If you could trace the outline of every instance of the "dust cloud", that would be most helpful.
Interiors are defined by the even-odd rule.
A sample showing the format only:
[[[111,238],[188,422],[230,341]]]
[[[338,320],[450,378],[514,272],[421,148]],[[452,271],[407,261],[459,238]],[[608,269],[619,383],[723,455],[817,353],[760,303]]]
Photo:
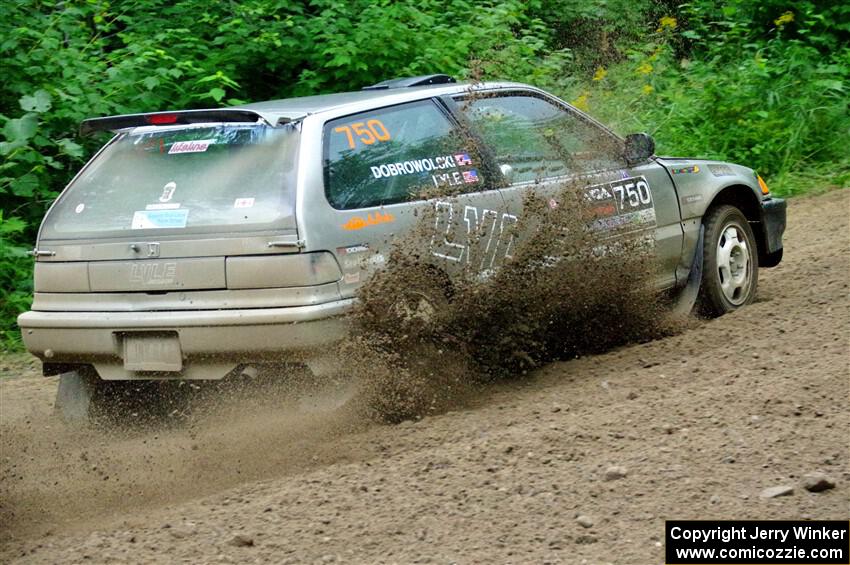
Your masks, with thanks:
[[[361,290],[351,338],[343,346],[340,360],[348,374],[355,375],[361,387],[360,408],[371,419],[389,423],[418,418],[461,405],[493,380],[516,378],[549,361],[600,352],[626,343],[650,340],[675,331],[677,324],[669,317],[665,299],[653,286],[657,271],[652,238],[645,229],[622,233],[598,229],[599,210],[585,192],[590,180],[561,184],[555,199],[526,194],[523,204],[523,216],[513,229],[516,246],[510,259],[498,269],[483,271],[468,267],[461,272],[448,273],[421,249],[427,249],[434,230],[434,215],[424,214],[417,229],[395,245],[387,268],[375,274]],[[473,238],[487,240],[486,225]]]
[[[19,535],[48,532],[59,525],[64,529],[84,528],[109,522],[113,516],[132,508],[139,510],[173,504],[247,482],[300,471],[322,465],[371,457],[362,447],[349,449],[335,440],[341,436],[359,433],[368,423],[338,407],[333,389],[326,394],[322,386],[311,380],[304,367],[280,365],[253,383],[207,383],[195,390],[190,403],[181,402],[179,411],[167,410],[155,415],[127,411],[121,421],[101,420],[87,427],[65,425],[48,409],[19,411],[8,405],[8,398],[0,400],[4,406],[0,429],[0,542],[7,542]],[[187,398],[185,390],[160,390],[168,404],[177,404],[174,397]],[[9,386],[3,390],[10,397],[20,395]],[[39,403],[45,408],[53,398],[42,398]],[[47,393],[55,394],[55,386],[43,387]],[[24,378],[10,386],[27,384]]]
[[[518,378],[547,361],[601,351],[624,343],[650,339],[670,331],[663,304],[651,285],[655,273],[651,242],[643,231],[610,240],[610,235],[590,228],[597,212],[575,185],[564,185],[554,207],[550,199],[526,197],[522,222],[517,223],[512,258],[495,271],[483,272],[467,269],[449,275],[419,251],[432,236],[434,217],[424,213],[417,228],[395,245],[387,268],[375,274],[360,291],[360,303],[352,317],[352,335],[340,345],[331,367],[320,377],[313,376],[302,364],[276,364],[249,379],[216,383],[170,383],[144,395],[158,410],[154,418],[139,405],[126,405],[121,420],[102,420],[86,429],[64,426],[47,410],[0,418],[0,517],[6,542],[21,532],[47,531],[54,526],[87,528],[128,510],[173,504],[246,482],[298,472],[317,466],[380,457],[380,447],[347,440],[375,425],[425,417],[481,400],[493,381]]]
[[[492,382],[521,377],[548,361],[599,352],[626,343],[651,339],[673,331],[662,297],[652,288],[656,267],[650,230],[623,233],[599,228],[600,210],[587,194],[588,185],[607,181],[597,175],[561,185],[554,196],[525,195],[522,215],[509,232],[513,245],[499,268],[483,270],[468,266],[448,272],[426,252],[434,236],[434,212],[421,214],[417,227],[394,243],[386,268],[374,274],[359,292],[359,304],[351,317],[351,331],[319,378],[299,364],[278,364],[248,379],[219,383],[186,383],[123,395],[125,406],[118,421],[106,418],[85,429],[65,426],[48,410],[0,416],[0,543],[56,527],[84,530],[135,509],[162,507],[252,481],[275,477],[322,465],[381,457],[381,445],[347,440],[379,424],[422,418],[482,400]],[[469,236],[471,245],[487,240],[489,234],[485,226]],[[450,201],[458,194],[428,195]],[[152,415],[139,398],[158,408]]]

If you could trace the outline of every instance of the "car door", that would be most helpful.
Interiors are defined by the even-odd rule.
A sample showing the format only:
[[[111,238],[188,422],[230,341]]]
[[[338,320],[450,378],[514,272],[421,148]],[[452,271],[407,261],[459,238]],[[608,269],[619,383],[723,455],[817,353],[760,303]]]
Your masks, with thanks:
[[[682,230],[675,188],[667,172],[653,160],[629,166],[623,159],[623,141],[600,125],[562,102],[539,91],[520,89],[505,89],[496,91],[467,93],[454,97],[454,108],[485,145],[503,176],[502,189],[510,214],[522,216],[524,199],[529,193],[547,199],[555,206],[558,193],[566,187],[585,192],[587,198],[595,200],[594,207],[610,210],[597,224],[613,234],[633,233],[638,229],[652,235],[659,264],[657,283],[661,289],[676,284],[676,267],[681,257]]]
[[[320,197],[314,194],[305,207],[305,238],[311,245],[334,251],[343,271],[340,294],[350,297],[375,269],[383,267],[396,249],[425,263],[435,265],[450,275],[471,268],[479,269],[484,262],[480,255],[481,240],[487,241],[493,231],[488,226],[507,209],[503,197],[481,166],[481,157],[474,143],[462,132],[449,112],[433,99],[424,99],[336,117],[323,123],[323,148],[324,192]]]

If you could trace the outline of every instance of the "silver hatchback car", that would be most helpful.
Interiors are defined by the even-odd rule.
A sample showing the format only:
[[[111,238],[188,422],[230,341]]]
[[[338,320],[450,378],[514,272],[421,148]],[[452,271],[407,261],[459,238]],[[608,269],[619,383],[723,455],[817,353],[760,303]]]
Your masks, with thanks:
[[[588,194],[606,206],[605,225],[640,229],[653,236],[660,267],[657,282],[658,290],[684,287],[696,264],[702,267],[702,291],[715,315],[733,310],[755,299],[758,267],[774,266],[781,260],[786,202],[771,197],[764,182],[750,168],[730,163],[655,157],[652,139],[641,133],[622,139],[585,114],[540,89],[517,83],[460,84],[444,74],[387,81],[355,92],[281,100],[223,109],[147,113],[85,120],[82,133],[112,130],[117,133],[79,172],[45,215],[35,250],[35,292],[32,310],[18,317],[26,347],[43,361],[45,375],[61,374],[59,401],[84,411],[97,388],[107,381],[166,379],[220,379],[246,365],[312,352],[343,338],[357,289],[384,263],[394,240],[411,229],[424,209],[435,215],[434,232],[426,253],[449,271],[461,264],[486,271],[509,259],[514,236],[510,228],[523,214],[523,195],[532,190],[545,198],[566,180],[581,174]],[[470,236],[481,225],[491,226],[485,242]],[[451,199],[431,196],[451,191]]]

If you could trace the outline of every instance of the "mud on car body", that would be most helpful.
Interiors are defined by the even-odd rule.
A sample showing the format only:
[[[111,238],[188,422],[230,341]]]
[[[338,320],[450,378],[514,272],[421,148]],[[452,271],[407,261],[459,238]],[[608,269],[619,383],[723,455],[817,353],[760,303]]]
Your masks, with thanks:
[[[606,212],[599,220],[599,229],[634,227],[652,235],[659,264],[657,288],[678,290],[701,266],[700,303],[703,310],[716,316],[754,300],[758,268],[775,266],[781,258],[786,207],[751,169],[736,164],[655,156],[653,140],[643,133],[621,138],[585,114],[540,89],[517,83],[460,84],[443,74],[389,81],[355,92],[273,101],[226,109],[164,112],[90,119],[82,123],[82,132],[115,131],[115,137],[79,172],[46,214],[37,239],[33,307],[18,318],[25,344],[44,364],[44,374],[62,374],[59,399],[83,412],[105,382],[166,379],[220,379],[248,364],[304,355],[342,338],[356,291],[374,270],[383,267],[394,240],[412,229],[425,209],[436,218],[426,254],[449,273],[459,268],[492,269],[511,257],[513,226],[521,216],[525,193],[553,198],[563,182],[582,174],[587,197]],[[484,227],[487,238],[473,238]]]

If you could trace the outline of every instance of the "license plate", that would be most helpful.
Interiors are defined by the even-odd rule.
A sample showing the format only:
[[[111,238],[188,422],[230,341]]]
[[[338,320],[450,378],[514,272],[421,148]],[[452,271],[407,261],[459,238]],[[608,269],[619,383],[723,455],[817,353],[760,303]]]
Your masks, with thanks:
[[[154,371],[177,372],[183,370],[182,355],[179,339],[176,333],[138,333],[124,334],[123,341],[123,357],[125,370],[134,371]]]

